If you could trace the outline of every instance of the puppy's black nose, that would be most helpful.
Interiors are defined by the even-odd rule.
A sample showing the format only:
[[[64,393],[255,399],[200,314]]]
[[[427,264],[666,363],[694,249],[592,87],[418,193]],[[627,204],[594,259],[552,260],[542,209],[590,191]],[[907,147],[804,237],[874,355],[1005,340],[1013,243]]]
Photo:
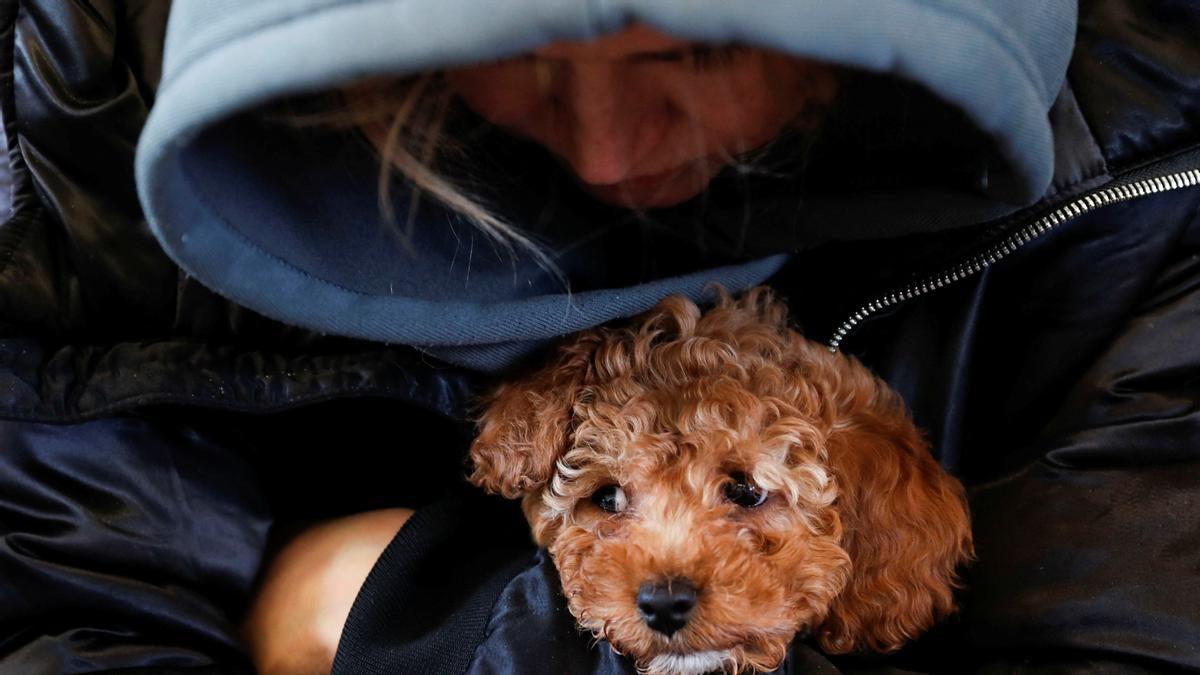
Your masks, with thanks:
[[[637,605],[646,623],[654,630],[668,636],[672,635],[686,625],[696,603],[697,595],[695,587],[686,579],[672,579],[657,581],[647,581],[640,586],[637,598]]]

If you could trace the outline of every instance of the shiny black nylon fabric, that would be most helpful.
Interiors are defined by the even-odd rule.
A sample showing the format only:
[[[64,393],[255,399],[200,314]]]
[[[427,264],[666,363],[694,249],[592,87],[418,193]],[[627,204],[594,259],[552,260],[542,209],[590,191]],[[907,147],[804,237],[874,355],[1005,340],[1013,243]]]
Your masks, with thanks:
[[[3,109],[14,181],[14,216],[0,228],[0,320],[4,441],[0,448],[0,672],[72,672],[145,666],[152,672],[233,672],[246,667],[232,630],[264,547],[266,525],[398,503],[418,505],[437,496],[424,482],[446,484],[468,431],[459,424],[475,378],[405,351],[318,336],[265,321],[178,277],[145,229],[125,179],[141,117],[152,99],[164,3],[0,3]],[[963,624],[931,638],[895,663],[919,669],[1064,672],[1196,669],[1195,504],[1196,394],[1195,189],[1111,207],[1084,218],[984,275],[876,318],[845,344],[902,390],[948,464],[971,484],[982,563],[973,570]],[[1136,166],[1181,149],[1196,141],[1197,58],[1183,46],[1199,24],[1193,4],[1085,4],[1073,83],[1082,108],[1112,167]],[[945,239],[829,246],[798,258],[775,285],[794,298],[797,318],[819,339],[864,300],[906,278],[917,262],[934,268],[970,242]],[[424,467],[421,452],[398,453],[386,442],[391,415],[403,408],[436,411],[447,458]],[[229,539],[236,553],[216,561],[197,554],[197,522]],[[335,482],[327,452],[367,447]],[[261,416],[208,416],[191,405],[246,412],[299,411]],[[510,649],[529,658],[545,647],[533,639]],[[174,416],[153,404],[180,406]],[[201,500],[186,508],[180,494]]]
[[[203,666],[218,661],[231,672],[253,672],[230,637],[260,562],[270,520],[259,483],[247,460],[231,451],[226,443],[196,429],[186,421],[162,416],[152,419],[112,418],[65,430],[49,425],[0,421],[4,468],[0,475],[0,596],[4,599],[0,615],[0,673],[61,673],[142,665]]]

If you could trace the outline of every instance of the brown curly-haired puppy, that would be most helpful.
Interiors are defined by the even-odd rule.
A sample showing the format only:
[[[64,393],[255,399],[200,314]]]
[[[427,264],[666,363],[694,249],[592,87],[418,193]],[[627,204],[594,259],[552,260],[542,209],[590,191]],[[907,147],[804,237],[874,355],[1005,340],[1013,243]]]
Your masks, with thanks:
[[[573,337],[547,367],[528,378],[501,386],[488,400],[472,450],[474,484],[510,498],[521,497],[537,543],[548,548],[558,568],[569,607],[582,628],[604,638],[647,673],[684,674],[776,668],[798,630],[810,630],[828,653],[895,650],[952,610],[957,566],[973,555],[969,518],[961,485],[939,468],[896,394],[855,360],[808,341],[788,327],[786,306],[761,287],[735,301],[722,291],[716,307],[703,313],[687,299],[671,296],[626,329],[599,328]]]

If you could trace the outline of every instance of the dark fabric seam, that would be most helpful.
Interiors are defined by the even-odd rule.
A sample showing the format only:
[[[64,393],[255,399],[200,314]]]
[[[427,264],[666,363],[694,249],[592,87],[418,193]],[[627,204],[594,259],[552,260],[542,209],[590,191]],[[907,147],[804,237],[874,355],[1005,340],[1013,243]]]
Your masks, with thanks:
[[[479,651],[493,633],[489,628],[491,624],[491,619],[494,615],[504,591],[509,584],[505,584],[496,595],[488,610],[488,620],[485,622],[475,647],[472,651],[470,658],[466,660],[462,673],[466,673],[476,661]],[[535,567],[535,564],[528,564],[518,575]]]
[[[4,282],[9,266],[15,258],[18,251],[28,236],[38,225],[43,224],[39,217],[44,215],[37,210],[32,213],[25,213],[17,214],[4,223],[0,223],[0,241],[4,242],[0,250],[0,282]]]
[[[10,14],[0,18],[5,23],[0,33],[7,36],[0,50],[0,73],[4,77],[0,81],[0,106],[4,112],[0,116],[3,124],[0,133],[5,133],[7,150],[5,158],[11,179],[11,207],[14,211],[12,216],[7,222],[0,224],[0,280],[2,280],[13,258],[29,234],[38,223],[37,216],[42,215],[39,209],[33,209],[29,212],[17,211],[17,191],[20,186],[18,181],[25,171],[19,162],[19,137],[16,133],[17,125],[15,109],[15,71],[16,27],[21,10],[20,0],[15,0],[10,4],[3,5],[10,10]],[[9,138],[9,128],[15,131]],[[13,222],[20,220],[19,226]]]
[[[1075,89],[1068,67],[1068,72],[1064,80],[1064,87],[1069,88],[1072,97],[1075,101],[1075,107],[1079,112],[1079,116],[1082,121],[1092,143],[1097,150],[1103,164],[1102,173],[1112,175],[1112,171],[1109,164],[1109,158],[1105,155],[1103,146],[1093,130],[1093,125],[1089,118],[1088,113],[1075,95]]]
[[[335,392],[297,397],[269,404],[231,403],[228,399],[171,393],[140,393],[116,399],[101,406],[91,407],[68,406],[62,410],[74,410],[69,414],[51,415],[34,408],[0,411],[0,419],[5,420],[40,423],[74,423],[92,421],[106,414],[125,412],[141,407],[156,405],[186,405],[230,412],[271,414],[303,407],[309,405],[345,398],[368,397],[395,398],[412,404],[426,411],[445,416],[444,412],[423,400],[396,395],[398,389],[381,385],[342,388]]]
[[[246,246],[267,259],[313,282],[362,298],[382,298],[384,295],[359,291],[316,276],[286,260],[266,250],[250,239],[238,228],[231,223],[220,210],[216,209],[211,195],[200,188],[203,184],[185,170],[183,163],[179,162],[181,171],[188,180],[199,203],[224,226],[225,230],[245,243]]]

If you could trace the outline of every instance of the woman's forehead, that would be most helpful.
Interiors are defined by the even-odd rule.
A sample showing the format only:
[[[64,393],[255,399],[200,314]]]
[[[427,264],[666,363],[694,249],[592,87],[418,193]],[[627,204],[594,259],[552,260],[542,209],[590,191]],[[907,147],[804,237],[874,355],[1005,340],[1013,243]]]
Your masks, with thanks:
[[[640,23],[631,23],[622,30],[604,35],[587,41],[563,40],[552,42],[534,51],[536,55],[548,59],[583,60],[654,60],[674,56],[694,46],[694,42],[664,33],[648,25]]]

